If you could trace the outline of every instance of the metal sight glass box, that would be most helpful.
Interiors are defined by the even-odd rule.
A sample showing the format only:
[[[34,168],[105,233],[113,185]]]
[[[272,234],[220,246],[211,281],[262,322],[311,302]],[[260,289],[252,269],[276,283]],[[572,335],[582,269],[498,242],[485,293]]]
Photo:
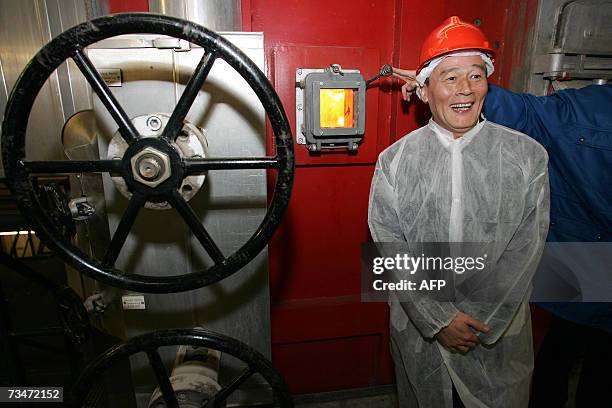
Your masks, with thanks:
[[[326,149],[345,149],[351,152],[357,151],[359,144],[363,138],[365,127],[365,101],[366,83],[359,70],[344,70],[337,64],[332,64],[329,68],[321,69],[311,69],[297,68],[296,73],[296,133],[297,143],[307,145],[309,152],[319,152]]]

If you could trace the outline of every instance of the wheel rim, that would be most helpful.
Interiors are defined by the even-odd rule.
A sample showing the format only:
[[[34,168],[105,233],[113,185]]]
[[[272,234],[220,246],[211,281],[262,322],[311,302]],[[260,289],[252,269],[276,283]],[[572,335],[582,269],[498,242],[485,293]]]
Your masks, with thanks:
[[[87,366],[77,380],[72,390],[70,405],[80,408],[97,377],[119,360],[140,352],[146,353],[154,371],[165,401],[168,407],[178,407],[168,374],[157,350],[161,346],[186,345],[210,348],[235,357],[247,364],[246,368],[215,395],[205,406],[211,408],[215,406],[215,402],[223,403],[242,383],[258,372],[272,388],[275,402],[282,408],[288,408],[293,407],[293,401],[287,386],[281,376],[266,358],[260,353],[235,339],[202,329],[177,329],[158,331],[138,336],[112,347],[94,360]]]
[[[180,292],[206,286],[229,276],[244,266],[264,248],[278,225],[288,204],[293,183],[294,167],[293,141],[288,121],[280,100],[265,76],[254,63],[232,44],[215,33],[193,23],[166,16],[146,14],[120,14],[93,20],[70,29],[57,37],[38,52],[23,71],[13,90],[6,109],[2,140],[3,161],[9,186],[17,198],[21,210],[48,246],[59,253],[73,267],[106,284],[135,291],[154,293]],[[103,39],[118,35],[144,32],[171,36],[195,43],[207,50],[186,87],[158,143],[163,152],[171,152],[164,145],[182,125],[182,121],[216,58],[222,58],[240,74],[254,91],[264,108],[272,126],[277,156],[239,160],[188,160],[172,159],[173,173],[177,177],[211,169],[265,168],[277,170],[275,188],[267,213],[256,231],[238,251],[226,257],[218,252],[216,246],[187,203],[177,194],[167,191],[169,203],[177,210],[216,264],[204,270],[182,275],[157,277],[145,275],[125,274],[113,266],[140,207],[150,195],[134,194],[109,246],[109,250],[101,261],[92,259],[63,237],[42,206],[29,175],[39,172],[66,172],[79,173],[86,165],[88,172],[124,173],[128,179],[127,160],[100,160],[90,163],[75,161],[37,162],[25,160],[25,137],[28,120],[36,95],[52,72],[67,59],[73,59],[118,124],[121,135],[130,144],[130,148],[142,142],[126,114],[110,92],[83,51],[85,47]]]

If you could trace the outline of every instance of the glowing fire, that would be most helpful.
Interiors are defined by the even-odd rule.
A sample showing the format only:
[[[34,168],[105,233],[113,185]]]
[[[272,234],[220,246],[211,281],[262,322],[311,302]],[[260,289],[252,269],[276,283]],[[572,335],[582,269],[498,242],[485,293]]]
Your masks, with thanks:
[[[354,112],[353,108],[354,100],[354,89],[320,89],[320,128],[352,128],[354,121]]]

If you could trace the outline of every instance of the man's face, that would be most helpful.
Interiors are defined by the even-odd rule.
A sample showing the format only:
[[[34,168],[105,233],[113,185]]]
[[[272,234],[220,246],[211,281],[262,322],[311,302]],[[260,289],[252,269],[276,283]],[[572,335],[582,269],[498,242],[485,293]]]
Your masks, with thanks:
[[[483,103],[488,90],[485,64],[480,56],[457,56],[445,58],[433,71],[428,82],[422,89],[423,102],[428,103],[434,120],[437,124],[453,133],[455,138],[460,137],[476,125],[481,112]]]

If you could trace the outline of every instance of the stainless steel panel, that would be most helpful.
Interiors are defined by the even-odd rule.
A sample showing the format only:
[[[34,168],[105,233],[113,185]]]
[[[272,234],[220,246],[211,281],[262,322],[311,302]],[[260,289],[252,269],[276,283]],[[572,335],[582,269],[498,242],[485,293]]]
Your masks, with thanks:
[[[555,46],[564,53],[590,54],[601,55],[612,55],[612,2],[603,2],[574,1],[565,5],[563,9]]]
[[[551,22],[556,20],[559,13],[559,7],[567,0],[540,0],[538,6],[536,24],[533,30],[533,41],[527,40],[525,43],[527,59],[529,59],[527,70],[532,74],[527,77],[524,89],[514,89],[517,91],[526,91],[538,95],[545,95],[549,86],[549,82],[543,79],[542,75],[533,73],[539,72],[540,73],[545,71],[548,64],[548,55],[553,49],[553,43],[555,31],[555,25]]]
[[[598,78],[609,78],[611,73],[607,67],[609,63],[602,56],[612,54],[612,35],[610,21],[611,0],[570,1],[564,0],[539,0],[537,18],[532,41],[526,42],[529,70],[532,74],[527,79],[525,86],[522,90],[538,95],[546,95],[550,88],[555,89],[578,88],[596,82]],[[569,81],[550,81],[545,77],[551,73],[569,71],[573,79]]]
[[[125,331],[120,337],[130,337],[161,328],[201,326],[237,338],[271,358],[267,262],[267,251],[263,251],[255,260],[231,277],[209,287],[178,294],[145,294],[146,310],[123,311]],[[107,42],[89,50],[89,57],[97,68],[120,68],[123,79],[122,86],[110,88],[130,117],[156,112],[170,114],[204,51],[196,46],[189,51],[176,52],[170,49],[139,48],[148,40],[146,36],[140,41],[130,35],[114,42],[127,48],[110,49]],[[204,129],[209,144],[208,151],[210,157],[247,156],[265,156],[265,113],[255,94],[244,80],[224,61],[217,60],[187,117],[188,121]],[[203,187],[189,203],[225,255],[233,254],[253,233],[266,213],[266,179],[264,170],[210,171]],[[156,210],[142,209],[117,262],[118,267],[126,272],[157,276],[182,274],[210,265],[210,259],[179,216],[172,210]],[[247,54],[260,68],[264,70],[263,34],[237,33],[224,35]],[[128,201],[115,189],[110,177],[105,177],[104,184],[110,230],[114,232]],[[100,155],[105,158],[108,142],[118,127],[95,97],[94,107],[101,130]],[[138,393],[150,393],[155,382],[149,370],[146,356],[132,358]],[[237,368],[225,362],[220,375],[233,371]],[[173,361],[172,349],[162,355],[168,363]]]
[[[0,4],[0,60],[3,68],[2,75],[3,86],[8,90],[12,89],[19,75],[29,60],[50,38],[46,16],[46,7],[44,1],[19,2],[4,0]],[[57,94],[57,79],[54,75],[42,88],[32,110],[28,126],[27,145],[27,156],[37,159],[55,159],[63,157],[60,134],[63,123],[63,114],[61,104]],[[3,116],[6,102],[0,108]],[[4,171],[0,168],[1,176],[4,177]]]
[[[7,88],[5,81],[5,76],[2,64],[1,52],[0,54],[0,110],[1,108],[0,117],[0,122],[1,122],[4,114],[4,110],[8,101],[9,90]],[[1,129],[0,134],[1,136]],[[1,165],[1,158],[0,163]]]
[[[92,103],[90,87],[74,63],[70,60],[60,66],[57,70],[57,83],[58,87],[57,91],[60,96],[65,121],[75,113],[84,110],[91,109]],[[53,38],[69,28],[89,19],[97,17],[99,15],[92,15],[92,2],[80,0],[62,0],[61,2],[47,1],[47,12],[49,27]]]
[[[238,31],[242,29],[241,16],[241,0],[149,0],[149,8],[150,12],[168,15],[192,21],[215,31]]]
[[[16,82],[19,75],[34,54],[55,36],[69,27],[84,21],[105,9],[104,1],[80,0],[39,0],[31,1],[9,0],[0,0],[0,95],[0,117],[3,116],[10,91]],[[73,64],[63,64],[46,83],[40,92],[31,113],[28,127],[27,146],[28,157],[34,159],[59,159],[64,158],[60,134],[64,121],[76,111],[89,108],[91,104],[91,97],[87,86]],[[0,177],[4,177],[4,171],[0,166]]]

